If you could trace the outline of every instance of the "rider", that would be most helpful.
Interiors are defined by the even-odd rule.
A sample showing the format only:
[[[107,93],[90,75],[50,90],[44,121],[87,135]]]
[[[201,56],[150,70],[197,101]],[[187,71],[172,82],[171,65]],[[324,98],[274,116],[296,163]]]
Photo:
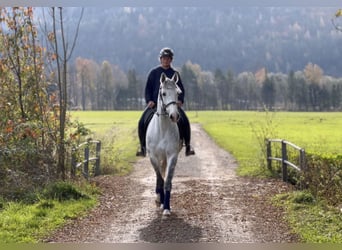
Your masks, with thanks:
[[[141,150],[137,152],[137,156],[146,156],[146,144],[145,137],[147,126],[153,115],[156,109],[156,105],[158,97],[160,82],[160,77],[163,72],[165,73],[167,77],[171,78],[176,71],[172,68],[171,64],[174,54],[171,48],[163,48],[159,54],[160,65],[151,70],[148,76],[147,81],[145,88],[145,99],[147,106],[144,111],[139,121],[138,126],[138,131],[140,143]],[[196,154],[195,153],[190,144],[191,135],[190,124],[188,119],[182,107],[184,100],[184,89],[180,76],[177,84],[183,92],[178,96],[178,110],[180,115],[180,119],[177,123],[179,130],[180,134],[180,138],[184,140],[186,148],[185,149],[185,155],[187,156]]]

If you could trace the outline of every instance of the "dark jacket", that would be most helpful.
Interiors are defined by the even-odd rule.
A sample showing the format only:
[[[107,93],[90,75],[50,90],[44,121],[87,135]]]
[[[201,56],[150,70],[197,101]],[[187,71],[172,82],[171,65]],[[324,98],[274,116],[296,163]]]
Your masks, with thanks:
[[[168,69],[164,69],[160,66],[157,67],[151,70],[148,76],[145,88],[145,99],[147,104],[150,101],[154,101],[152,102],[157,103],[160,84],[160,77],[163,72],[165,73],[168,78],[172,78],[173,75],[176,71],[171,67]],[[184,103],[184,95],[185,93],[181,78],[179,75],[179,80],[177,84],[182,91],[182,93],[178,96],[178,100]]]

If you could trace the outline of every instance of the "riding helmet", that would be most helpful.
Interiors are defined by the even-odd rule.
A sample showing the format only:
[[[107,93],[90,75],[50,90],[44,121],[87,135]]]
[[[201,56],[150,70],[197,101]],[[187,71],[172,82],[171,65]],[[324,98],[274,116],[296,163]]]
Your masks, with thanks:
[[[159,56],[160,58],[165,56],[166,57],[170,57],[172,59],[174,54],[172,49],[167,47],[166,47],[162,49],[161,50],[159,54]]]

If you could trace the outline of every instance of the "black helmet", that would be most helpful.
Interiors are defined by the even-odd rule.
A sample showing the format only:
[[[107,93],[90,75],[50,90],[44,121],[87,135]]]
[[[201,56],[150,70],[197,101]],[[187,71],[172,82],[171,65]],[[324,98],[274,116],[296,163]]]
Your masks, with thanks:
[[[159,56],[160,58],[165,56],[166,57],[170,57],[172,59],[174,54],[172,49],[167,47],[166,47],[162,49],[161,50],[159,54]]]

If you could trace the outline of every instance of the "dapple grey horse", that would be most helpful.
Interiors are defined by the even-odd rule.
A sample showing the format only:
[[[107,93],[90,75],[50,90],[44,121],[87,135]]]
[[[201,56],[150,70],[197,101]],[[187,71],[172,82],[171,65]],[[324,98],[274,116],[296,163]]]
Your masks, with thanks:
[[[182,147],[182,143],[180,139],[177,122],[180,117],[178,112],[177,99],[181,91],[177,84],[179,77],[178,73],[174,74],[170,80],[163,72],[160,79],[160,86],[156,113],[153,116],[146,133],[146,149],[156,174],[156,193],[157,195],[156,202],[163,210],[163,215],[170,216],[170,201],[172,184],[172,180],[178,158],[178,155]]]

